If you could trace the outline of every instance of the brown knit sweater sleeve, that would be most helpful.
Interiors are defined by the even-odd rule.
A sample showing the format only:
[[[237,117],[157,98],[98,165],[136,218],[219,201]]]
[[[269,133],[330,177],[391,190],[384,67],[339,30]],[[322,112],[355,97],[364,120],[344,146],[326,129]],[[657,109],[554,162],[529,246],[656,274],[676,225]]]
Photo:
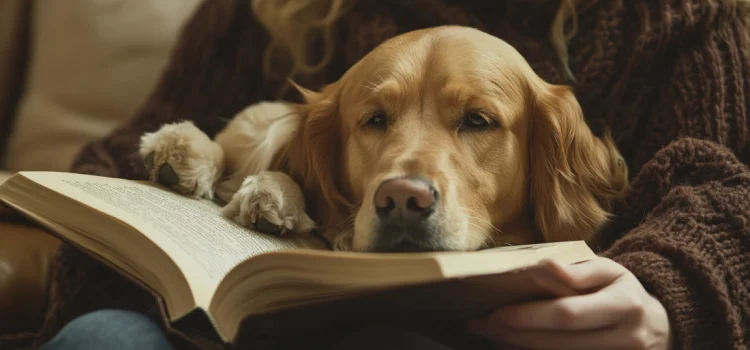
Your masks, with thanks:
[[[650,292],[663,303],[668,312],[675,340],[674,349],[747,349],[750,344],[750,206],[750,174],[745,166],[737,160],[731,151],[712,142],[694,139],[682,139],[664,148],[645,166],[633,182],[633,189],[619,220],[635,226],[604,253],[633,272]]]
[[[738,7],[735,1],[676,0],[672,1],[637,0],[623,3],[623,7],[604,6],[601,15],[609,20],[610,33],[623,43],[613,60],[623,60],[614,91],[600,111],[604,115],[610,110],[610,121],[622,139],[623,150],[635,175],[627,202],[617,210],[617,219],[602,235],[603,239],[597,247],[608,248],[602,253],[628,268],[664,305],[668,312],[675,340],[674,349],[748,349],[750,345],[750,174],[743,162],[749,161],[748,108],[750,97],[750,32],[747,7]]]
[[[575,88],[585,108],[586,116],[596,124],[604,123],[611,126],[619,140],[618,144],[635,174],[662,147],[679,138],[690,137],[711,140],[730,149],[745,163],[750,162],[750,135],[748,128],[750,89],[750,2],[734,0],[678,0],[664,1],[638,0],[625,2],[611,1],[599,1],[595,9],[581,17],[582,25],[580,37],[574,39],[572,50],[575,71],[579,74],[580,84]]]
[[[269,39],[267,34],[252,14],[249,1],[235,0],[204,1],[182,31],[170,62],[150,97],[131,120],[105,138],[87,145],[78,156],[72,168],[74,172],[133,179],[146,177],[146,172],[137,154],[139,139],[144,132],[153,131],[165,123],[191,119],[202,130],[211,136],[218,132],[227,120],[247,105],[269,97],[266,91],[277,91],[279,87],[269,86],[268,79],[262,75],[262,56]]]
[[[642,125],[643,142],[634,156],[635,163],[642,164],[669,141],[684,137],[691,137],[711,140],[731,149],[743,163],[750,162],[750,135],[748,131],[750,91],[750,3],[744,2],[740,5],[735,1],[683,1],[668,12],[662,11],[664,19],[652,24],[661,26],[661,38],[656,48],[656,68],[662,70],[651,72],[663,82],[653,86],[655,99],[651,109],[651,118]]]
[[[594,244],[602,253],[628,268],[664,305],[667,310],[675,339],[674,349],[748,349],[750,345],[750,175],[745,164],[750,160],[750,136],[748,132],[750,91],[750,3],[730,0],[632,0],[628,1],[598,1],[591,11],[580,16],[581,26],[571,48],[573,71],[580,77],[576,92],[590,121],[610,126],[635,177],[626,202],[617,209],[615,221],[602,231]]]

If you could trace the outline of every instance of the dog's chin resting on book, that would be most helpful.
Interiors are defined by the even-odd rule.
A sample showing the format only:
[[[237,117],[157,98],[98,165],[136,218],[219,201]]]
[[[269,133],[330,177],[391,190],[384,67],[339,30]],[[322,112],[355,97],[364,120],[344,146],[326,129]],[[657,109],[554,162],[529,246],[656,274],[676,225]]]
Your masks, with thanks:
[[[139,150],[151,179],[193,197],[219,198],[227,203],[221,213],[243,226],[274,234],[307,234],[316,229],[338,250],[394,252],[477,250],[488,246],[586,239],[608,219],[608,203],[620,197],[627,185],[627,168],[609,136],[596,137],[586,124],[576,99],[568,87],[549,84],[538,77],[520,54],[506,42],[475,29],[447,26],[409,32],[383,43],[336,80],[317,93],[295,85],[304,97],[304,104],[269,102],[253,105],[237,114],[213,140],[189,122],[164,125],[161,129],[143,135]]]

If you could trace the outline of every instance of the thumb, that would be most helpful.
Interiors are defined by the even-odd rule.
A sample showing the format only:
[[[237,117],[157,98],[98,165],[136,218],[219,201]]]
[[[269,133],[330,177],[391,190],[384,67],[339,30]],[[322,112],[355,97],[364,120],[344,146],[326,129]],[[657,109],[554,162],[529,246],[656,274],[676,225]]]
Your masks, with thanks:
[[[599,289],[608,286],[628,272],[626,268],[607,258],[598,258],[576,264],[563,266],[555,262],[545,262],[548,264],[555,265],[551,270],[559,278],[567,283],[573,288],[580,292]]]

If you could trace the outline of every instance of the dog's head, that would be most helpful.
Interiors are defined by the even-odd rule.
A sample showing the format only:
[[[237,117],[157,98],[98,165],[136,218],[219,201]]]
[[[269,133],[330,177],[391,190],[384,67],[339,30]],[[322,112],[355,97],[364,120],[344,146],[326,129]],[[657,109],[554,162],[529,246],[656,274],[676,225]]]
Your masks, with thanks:
[[[610,139],[594,137],[573,94],[567,87],[551,85],[542,80],[514,48],[498,38],[470,28],[448,26],[410,32],[385,42],[352,67],[341,79],[318,92],[302,90],[307,102],[298,107],[304,116],[300,131],[288,152],[291,174],[301,182],[308,198],[308,210],[338,248],[371,251],[473,250],[500,242],[515,244],[588,238],[608,217],[607,203],[621,194],[627,185],[627,169]]]

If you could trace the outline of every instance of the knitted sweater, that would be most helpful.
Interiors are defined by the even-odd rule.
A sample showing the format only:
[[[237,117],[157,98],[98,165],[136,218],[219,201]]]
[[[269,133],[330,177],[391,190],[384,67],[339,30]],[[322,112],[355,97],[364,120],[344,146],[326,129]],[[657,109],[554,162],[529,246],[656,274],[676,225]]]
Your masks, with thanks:
[[[750,159],[750,135],[748,131],[750,88],[750,8],[727,0],[602,0],[589,2],[578,14],[578,31],[569,44],[571,70],[576,78],[575,91],[590,125],[596,130],[610,126],[633,175],[631,192],[616,208],[616,218],[590,243],[602,254],[627,267],[666,307],[674,335],[676,349],[748,349],[750,345],[750,172],[745,165]],[[187,25],[172,60],[155,91],[132,120],[102,140],[90,144],[82,151],[73,168],[77,172],[128,178],[145,178],[145,171],[135,155],[139,136],[168,122],[189,118],[210,135],[219,131],[229,117],[251,103],[275,98],[284,76],[263,75],[261,59],[269,37],[253,17],[247,0],[206,1]],[[540,76],[554,84],[564,80],[546,40],[546,25],[552,15],[530,5],[539,3],[523,0],[508,0],[505,8],[497,0],[396,0],[360,1],[342,21],[334,60],[327,69],[299,83],[313,89],[336,79],[350,66],[385,39],[409,30],[445,24],[473,26],[507,40],[521,52]],[[83,312],[105,307],[118,307],[144,311],[152,307],[154,298],[73,248],[60,249],[48,316],[42,329],[31,338],[37,345],[50,337],[66,322]],[[28,336],[0,336],[0,348],[5,343],[28,344]]]

